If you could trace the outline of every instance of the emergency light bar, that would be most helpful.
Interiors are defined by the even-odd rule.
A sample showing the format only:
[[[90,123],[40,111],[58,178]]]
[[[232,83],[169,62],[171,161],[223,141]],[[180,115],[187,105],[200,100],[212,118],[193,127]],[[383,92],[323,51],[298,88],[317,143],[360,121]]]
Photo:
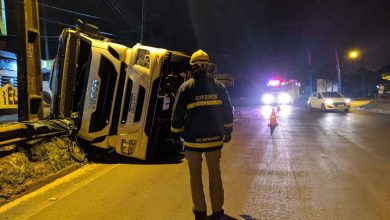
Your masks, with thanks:
[[[269,80],[267,84],[267,86],[279,86],[281,84],[280,80]]]

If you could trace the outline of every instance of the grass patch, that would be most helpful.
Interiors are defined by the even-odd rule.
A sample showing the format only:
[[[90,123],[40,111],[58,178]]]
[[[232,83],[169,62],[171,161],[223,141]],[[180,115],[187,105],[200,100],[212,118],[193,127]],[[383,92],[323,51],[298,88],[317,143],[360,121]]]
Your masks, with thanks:
[[[0,174],[0,200],[8,200],[18,195],[26,190],[29,184],[50,175],[54,174],[63,169],[77,163],[72,157],[68,151],[69,139],[67,138],[61,138],[55,137],[48,140],[44,139],[31,142],[16,146],[9,146],[0,148]]]

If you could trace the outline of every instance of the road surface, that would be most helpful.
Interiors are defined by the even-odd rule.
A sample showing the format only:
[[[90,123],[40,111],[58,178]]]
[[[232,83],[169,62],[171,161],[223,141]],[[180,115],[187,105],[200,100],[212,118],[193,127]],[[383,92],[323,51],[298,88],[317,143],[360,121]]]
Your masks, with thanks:
[[[236,107],[233,141],[223,147],[222,172],[225,191],[225,213],[236,219],[244,219],[239,215],[246,215],[256,219],[390,219],[390,115],[353,111],[347,113],[310,111],[302,107],[282,106],[281,111],[277,113],[278,126],[271,138],[267,124],[272,108],[265,106],[255,107]],[[193,219],[190,193],[188,168],[185,160],[176,164],[146,164],[122,159],[108,163],[91,164],[34,192],[0,208],[0,219],[116,219],[153,220],[157,219],[182,220]],[[205,187],[207,193],[207,181]]]

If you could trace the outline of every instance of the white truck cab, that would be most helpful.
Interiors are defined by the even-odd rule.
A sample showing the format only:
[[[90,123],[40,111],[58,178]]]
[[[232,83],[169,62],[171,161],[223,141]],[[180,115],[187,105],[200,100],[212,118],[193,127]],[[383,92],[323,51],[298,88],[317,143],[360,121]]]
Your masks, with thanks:
[[[99,148],[114,148],[116,153],[143,160],[157,156],[160,152],[172,150],[179,152],[180,146],[173,147],[169,145],[170,118],[174,101],[174,96],[178,88],[189,76],[189,56],[183,53],[137,44],[131,48],[113,43],[101,36],[97,28],[87,24],[83,24],[76,29],[64,29],[61,35],[60,43],[51,78],[51,87],[53,94],[51,112],[54,118],[74,118],[78,127],[78,137]]]

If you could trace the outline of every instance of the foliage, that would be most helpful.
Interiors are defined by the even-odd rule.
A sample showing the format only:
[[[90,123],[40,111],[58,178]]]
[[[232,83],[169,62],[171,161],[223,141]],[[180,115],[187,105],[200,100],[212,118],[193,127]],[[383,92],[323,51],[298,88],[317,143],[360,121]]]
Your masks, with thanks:
[[[390,73],[384,73],[380,75],[382,76],[381,77],[383,80],[390,81]]]
[[[38,180],[55,173],[71,165],[76,163],[71,157],[67,148],[69,140],[56,137],[48,140],[40,140],[28,143],[18,146],[11,146],[0,148],[0,200],[9,199],[25,191],[31,183]]]

